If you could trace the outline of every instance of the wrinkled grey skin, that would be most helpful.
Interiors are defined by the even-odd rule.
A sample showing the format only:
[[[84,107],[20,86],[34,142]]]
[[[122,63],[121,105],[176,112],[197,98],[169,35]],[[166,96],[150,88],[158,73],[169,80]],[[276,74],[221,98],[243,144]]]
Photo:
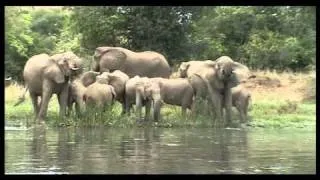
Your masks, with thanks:
[[[119,70],[116,70],[111,73],[107,72],[103,72],[100,76],[101,78],[105,78],[108,84],[114,87],[116,94],[116,100],[122,104],[122,113],[123,115],[126,111],[125,110],[125,87],[126,83],[129,79],[129,76]]]
[[[73,105],[75,104],[76,113],[78,116],[81,115],[82,112],[85,112],[85,104],[83,100],[83,96],[88,86],[92,84],[96,81],[96,76],[100,74],[97,72],[92,71],[88,71],[76,77],[70,81],[69,89],[68,104],[68,115],[71,113]]]
[[[114,88],[110,85],[103,79],[100,79],[97,75],[97,81],[87,87],[83,96],[83,101],[85,102],[86,106],[90,106],[104,111],[106,107],[111,106],[113,103],[115,99],[116,95]]]
[[[232,99],[231,88],[232,88],[240,84],[240,82],[246,81],[249,77],[250,73],[249,69],[245,66],[239,63],[233,61],[229,56],[223,56],[212,62],[206,64],[196,65],[199,67],[194,67],[192,73],[188,73],[190,82],[194,88],[197,96],[202,93],[204,94],[208,94],[211,100],[214,112],[215,112],[217,119],[222,120],[223,114],[223,109],[222,104],[224,104],[226,122],[226,126],[231,126],[231,115]],[[192,67],[191,63],[188,68]]]
[[[94,61],[92,65],[92,70],[99,72],[112,72],[115,70],[119,70],[125,73],[131,78],[137,75],[144,77],[160,77],[169,78],[171,73],[171,69],[165,57],[159,53],[153,51],[135,52],[124,48],[118,47],[110,47],[104,46],[106,47],[100,47],[96,48],[94,55]]]
[[[164,103],[172,105],[181,106],[182,117],[183,116],[184,118],[186,114],[186,110],[189,109],[193,112],[193,105],[194,97],[195,93],[188,79],[180,78],[171,79],[161,78],[150,78],[151,82],[158,83],[160,87],[161,97],[161,99]],[[157,122],[160,117],[160,113],[161,107],[156,105],[154,105],[154,112],[155,122],[156,120]]]
[[[60,108],[60,118],[63,118],[66,113],[66,109],[68,96],[69,83],[68,85],[69,78],[81,71],[82,67],[82,62],[80,58],[71,52],[66,52],[50,56],[46,54],[41,54],[33,56],[26,62],[23,73],[23,77],[25,82],[25,90],[21,98],[19,98],[19,102],[14,105],[20,104],[25,98],[24,97],[27,90],[29,90],[30,95],[32,102],[36,118],[39,122],[44,124],[44,119],[46,116],[49,101],[53,93],[57,95]],[[41,105],[38,104],[38,97],[41,97]]]
[[[126,111],[129,115],[130,113],[130,109],[134,103],[135,105],[136,103],[136,113],[138,113],[138,120],[140,121],[142,117],[142,107],[145,106],[145,120],[149,120],[150,118],[150,112],[152,101],[157,105],[161,106],[161,100],[160,89],[158,85],[158,83],[155,83],[151,82],[149,78],[145,77],[135,76],[127,81],[126,86],[125,95],[126,107]]]

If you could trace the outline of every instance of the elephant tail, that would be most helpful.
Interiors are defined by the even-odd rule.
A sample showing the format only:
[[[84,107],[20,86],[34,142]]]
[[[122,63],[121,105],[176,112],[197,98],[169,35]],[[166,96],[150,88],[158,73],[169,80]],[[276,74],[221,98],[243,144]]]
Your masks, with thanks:
[[[29,89],[28,86],[26,86],[23,92],[18,99],[18,102],[14,104],[14,107],[19,105],[20,104],[25,101],[25,97],[26,93],[28,90]]]

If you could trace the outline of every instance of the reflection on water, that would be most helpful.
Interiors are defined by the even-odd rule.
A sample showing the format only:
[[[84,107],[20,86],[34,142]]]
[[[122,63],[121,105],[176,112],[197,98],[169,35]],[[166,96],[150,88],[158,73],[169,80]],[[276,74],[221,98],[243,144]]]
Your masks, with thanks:
[[[134,174],[140,173],[144,174],[163,173],[193,173],[200,174],[209,173],[218,174],[229,173],[243,174],[266,173],[315,173],[316,169],[316,151],[315,131],[301,130],[235,130],[230,129],[218,130],[209,128],[179,129],[146,128],[126,129],[102,128],[74,128],[46,129],[37,128],[26,131],[5,131],[5,173],[44,173],[49,174],[53,173],[72,174],[92,174],[97,173],[101,174],[112,173],[121,174],[125,173]]]

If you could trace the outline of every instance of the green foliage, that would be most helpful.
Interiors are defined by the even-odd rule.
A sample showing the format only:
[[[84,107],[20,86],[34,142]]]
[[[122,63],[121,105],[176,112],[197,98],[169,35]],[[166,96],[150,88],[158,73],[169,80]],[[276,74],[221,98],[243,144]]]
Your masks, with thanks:
[[[28,58],[36,54],[43,53],[53,54],[58,52],[73,51],[80,56],[84,57],[86,66],[89,66],[94,49],[99,46],[121,46],[136,51],[152,50],[164,54],[172,66],[182,61],[195,60],[215,59],[222,55],[226,55],[253,68],[285,69],[289,68],[295,71],[306,70],[315,65],[316,39],[316,24],[315,7],[285,6],[235,6],[198,7],[188,6],[74,6],[53,9],[43,8],[18,7],[5,7],[5,73],[12,76],[16,79],[21,79],[23,67]]]

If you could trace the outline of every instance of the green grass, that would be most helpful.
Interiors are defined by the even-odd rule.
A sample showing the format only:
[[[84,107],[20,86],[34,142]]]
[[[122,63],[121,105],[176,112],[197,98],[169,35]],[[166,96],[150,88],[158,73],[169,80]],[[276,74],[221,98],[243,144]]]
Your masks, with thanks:
[[[288,127],[295,127],[299,128],[306,127],[315,127],[316,119],[316,107],[315,103],[304,102],[303,104],[299,104],[295,102],[285,101],[272,101],[260,101],[253,104],[249,113],[252,119],[251,124],[252,126],[263,127],[283,128]]]
[[[298,128],[311,127],[315,128],[316,118],[316,107],[314,102],[306,102],[302,104],[298,104],[294,102],[278,100],[279,101],[271,100],[261,100],[252,104],[249,113],[251,127],[280,128],[293,127]],[[128,127],[141,126],[141,124],[136,123],[136,115],[132,112],[130,116],[125,115],[121,115],[121,105],[116,102],[114,106],[99,114],[96,109],[87,111],[86,113],[79,118],[73,113],[64,120],[60,120],[58,116],[59,108],[56,97],[54,95],[49,104],[46,122],[48,126],[97,126],[122,127]],[[211,127],[216,125],[213,120],[211,113],[205,113],[205,108],[197,106],[197,110],[201,112],[195,116],[188,112],[185,120],[181,115],[181,108],[177,106],[164,105],[161,111],[161,120],[157,123],[149,122],[150,126],[167,127]],[[5,119],[11,123],[18,122],[20,123],[33,122],[33,111],[30,99],[28,97],[25,102],[13,108],[14,100],[6,100],[5,107]],[[233,120],[238,122],[238,112],[233,108]]]

